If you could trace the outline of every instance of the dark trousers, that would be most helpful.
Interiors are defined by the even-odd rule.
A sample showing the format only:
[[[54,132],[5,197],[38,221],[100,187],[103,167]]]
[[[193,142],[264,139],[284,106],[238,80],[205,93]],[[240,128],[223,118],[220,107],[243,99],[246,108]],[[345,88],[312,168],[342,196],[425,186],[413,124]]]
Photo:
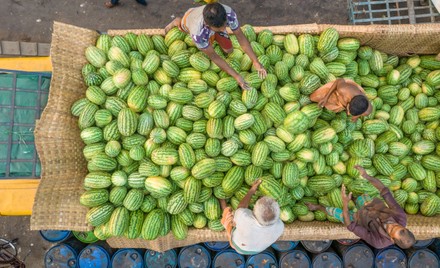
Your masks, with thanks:
[[[116,5],[119,3],[119,0],[111,0],[111,4]],[[145,6],[146,2],[145,0],[137,0],[135,1],[141,4],[144,4]]]

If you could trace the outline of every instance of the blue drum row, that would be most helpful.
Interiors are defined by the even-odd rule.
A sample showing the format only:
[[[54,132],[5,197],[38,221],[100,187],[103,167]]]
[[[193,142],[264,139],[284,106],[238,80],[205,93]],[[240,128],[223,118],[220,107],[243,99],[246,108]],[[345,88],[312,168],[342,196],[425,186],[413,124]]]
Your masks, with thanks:
[[[288,268],[292,267],[305,268],[369,267],[374,268],[397,267],[422,267],[426,268],[435,267],[440,267],[439,257],[440,253],[440,239],[435,239],[419,241],[414,247],[408,250],[402,250],[394,246],[379,250],[373,249],[364,243],[356,240],[320,241],[279,241],[263,252],[259,254],[248,256],[240,255],[225,242],[211,242],[189,246],[183,248],[161,252],[137,249],[124,249],[114,250],[102,241],[87,245],[79,241],[68,234],[42,234],[43,238],[53,243],[61,242],[48,250],[45,256],[45,267],[66,267],[70,268],[99,267],[168,268],[263,268]]]

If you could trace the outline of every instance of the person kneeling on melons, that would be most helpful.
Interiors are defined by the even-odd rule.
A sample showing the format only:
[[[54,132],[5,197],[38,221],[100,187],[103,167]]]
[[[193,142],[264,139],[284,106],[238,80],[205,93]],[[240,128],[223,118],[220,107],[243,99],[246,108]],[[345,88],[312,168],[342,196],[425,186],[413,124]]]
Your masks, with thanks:
[[[221,221],[226,230],[230,245],[239,253],[245,255],[252,255],[257,254],[263,251],[276,241],[282,234],[284,230],[284,225],[280,218],[280,208],[278,202],[269,197],[264,196],[257,200],[252,211],[248,208],[251,198],[256,191],[262,180],[257,180],[245,196],[240,202],[236,211],[232,211],[231,207],[227,207],[226,201],[222,199],[220,201],[223,212]]]
[[[336,219],[345,225],[347,229],[375,248],[379,249],[387,247],[395,244],[403,249],[407,249],[413,246],[416,241],[412,232],[406,228],[407,222],[407,216],[404,211],[393,197],[389,189],[378,179],[371,176],[366,173],[365,169],[357,165],[355,167],[360,173],[362,177],[369,181],[378,191],[383,200],[375,197],[374,198],[367,194],[362,194],[356,198],[356,204],[357,212],[348,210],[348,204],[352,197],[352,193],[346,194],[344,183],[341,188],[342,208],[336,207],[326,207],[316,204],[306,203],[307,207],[312,211],[319,210]]]
[[[324,85],[315,91],[310,95],[310,99],[315,102],[322,108],[324,107],[331,111],[338,112],[346,110],[348,115],[352,115],[352,121],[356,121],[360,117],[369,115],[372,111],[372,106],[365,94],[364,89],[353,81],[352,80],[340,78],[334,81],[332,81]]]

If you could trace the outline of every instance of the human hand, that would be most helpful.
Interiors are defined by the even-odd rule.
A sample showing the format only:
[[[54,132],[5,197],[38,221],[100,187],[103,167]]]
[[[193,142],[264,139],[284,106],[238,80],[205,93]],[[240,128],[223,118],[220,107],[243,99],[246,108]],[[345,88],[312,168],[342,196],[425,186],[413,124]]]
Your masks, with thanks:
[[[351,200],[352,196],[352,192],[349,193],[347,197],[346,192],[346,188],[344,184],[342,184],[341,188],[341,192],[342,200],[344,205],[348,205],[348,202]]]
[[[251,190],[255,192],[258,188],[259,186],[262,182],[262,181],[261,179],[257,179],[253,184],[251,188]]]
[[[239,75],[236,79],[237,82],[240,87],[244,90],[250,90],[251,88],[247,82],[245,81],[243,77]]]
[[[360,173],[362,177],[367,178],[368,178],[368,175],[365,169],[359,165],[355,165],[354,168],[358,170]]]
[[[257,70],[259,78],[262,79],[263,79],[267,76],[267,72],[262,64],[258,61],[257,61],[253,63],[254,68]]]
[[[170,23],[165,27],[165,34],[167,34],[171,29],[175,27],[174,22],[174,21]]]

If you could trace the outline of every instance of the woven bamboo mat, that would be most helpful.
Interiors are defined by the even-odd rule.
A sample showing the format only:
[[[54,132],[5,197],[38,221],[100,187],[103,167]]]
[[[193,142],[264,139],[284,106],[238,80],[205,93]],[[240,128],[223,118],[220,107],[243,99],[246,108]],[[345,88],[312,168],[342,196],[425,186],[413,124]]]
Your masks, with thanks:
[[[362,26],[344,25],[322,24],[303,24],[299,25],[272,26],[262,27],[253,27],[257,33],[265,29],[269,29],[275,34],[286,34],[290,33],[299,34],[307,33],[312,34],[318,34],[330,26],[337,29],[341,37],[354,37],[359,39],[363,45],[368,45],[385,53],[403,56],[414,54],[437,54],[440,50],[440,24],[393,25],[368,25]],[[132,32],[138,34],[142,33],[147,35],[156,34],[164,34],[164,29],[136,29],[134,30],[109,30],[109,35],[122,35],[128,32]]]
[[[83,190],[82,183],[87,171],[86,162],[82,154],[84,145],[80,138],[76,119],[70,113],[70,108],[74,101],[85,96],[86,87],[82,79],[81,68],[86,62],[84,55],[85,48],[95,43],[99,33],[91,30],[55,22],[52,39],[51,56],[53,71],[48,103],[36,127],[35,134],[36,144],[42,166],[41,182],[36,195],[31,222],[31,230],[45,229],[85,231],[92,229],[87,224],[85,218],[87,209],[79,204],[79,197]],[[414,53],[421,54],[437,54],[440,50],[440,25],[435,24],[423,25],[389,25],[354,26],[306,24],[297,25],[266,27],[256,27],[256,32],[269,28],[276,34],[293,33],[304,33],[317,34],[329,27],[335,27],[341,35],[359,38],[362,43],[391,54],[406,55]],[[124,247],[147,248],[160,251],[206,241],[227,241],[224,232],[213,232],[206,229],[202,230],[191,229],[187,239],[180,241],[175,240],[171,234],[153,241],[145,241],[140,239],[130,240],[123,238],[112,238],[107,241],[114,248]],[[281,240],[309,240],[355,238],[343,225],[327,222],[296,222],[287,226]],[[420,216],[409,216],[409,227],[419,240],[440,236],[440,217],[427,218]],[[164,34],[163,29],[147,29],[143,30],[110,30],[109,35],[124,34],[128,32],[151,34]]]

